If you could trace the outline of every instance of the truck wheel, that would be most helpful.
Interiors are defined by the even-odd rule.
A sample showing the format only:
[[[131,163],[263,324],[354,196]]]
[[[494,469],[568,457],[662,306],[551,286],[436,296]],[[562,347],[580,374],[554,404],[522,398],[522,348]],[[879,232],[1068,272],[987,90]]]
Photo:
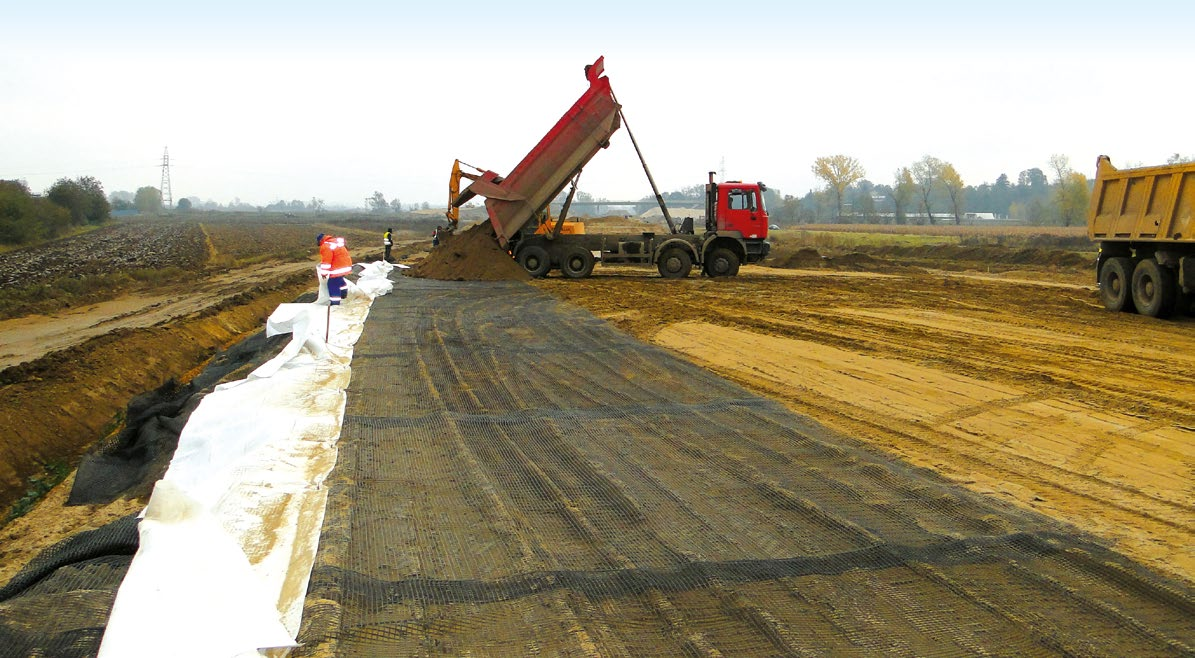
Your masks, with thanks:
[[[1107,309],[1116,312],[1134,312],[1136,309],[1134,305],[1131,291],[1134,268],[1133,260],[1128,257],[1114,257],[1104,261],[1099,274],[1099,289],[1101,299]]]
[[[692,258],[688,252],[678,247],[674,247],[666,250],[662,253],[657,263],[658,271],[663,278],[674,279],[686,278],[689,275],[692,268]]]
[[[1162,266],[1155,259],[1151,258],[1137,263],[1132,275],[1132,299],[1138,311],[1147,316],[1159,318],[1169,317],[1173,312],[1177,295],[1177,281],[1171,270]]]
[[[588,277],[594,269],[595,261],[593,254],[588,250],[581,247],[574,247],[567,252],[560,264],[561,273],[567,278],[578,279]]]
[[[727,248],[724,247],[715,249],[710,252],[706,262],[705,269],[707,274],[712,277],[729,277],[737,275],[740,265],[740,261],[733,251]]]
[[[519,264],[533,277],[537,278],[546,276],[551,267],[551,261],[547,250],[542,247],[534,245],[530,245],[521,250],[518,257]]]

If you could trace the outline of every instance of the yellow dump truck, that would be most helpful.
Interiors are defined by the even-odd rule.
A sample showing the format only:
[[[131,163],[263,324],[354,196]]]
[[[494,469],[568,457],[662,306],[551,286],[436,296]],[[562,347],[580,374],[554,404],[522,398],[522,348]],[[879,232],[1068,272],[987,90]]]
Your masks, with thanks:
[[[1178,310],[1188,311],[1195,294],[1195,163],[1117,170],[1106,155],[1097,159],[1097,172],[1088,217],[1088,234],[1091,239],[1099,242],[1100,250],[1097,266],[1097,277],[1102,301],[1109,310],[1135,312],[1154,317],[1166,317]]]

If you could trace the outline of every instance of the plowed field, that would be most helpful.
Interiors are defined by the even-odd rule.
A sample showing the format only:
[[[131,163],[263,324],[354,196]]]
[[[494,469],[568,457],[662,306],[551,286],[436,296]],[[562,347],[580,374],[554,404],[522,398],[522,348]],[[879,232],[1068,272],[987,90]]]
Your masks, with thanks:
[[[1116,548],[1163,572],[1195,581],[1195,323],[1189,318],[1165,321],[1105,311],[1100,305],[1087,268],[1021,270],[1002,274],[946,272],[870,262],[872,272],[832,267],[802,270],[744,267],[737,279],[664,281],[646,270],[605,269],[589,280],[541,279],[536,285],[616,323],[622,329],[675,352],[799,412],[990,496],[1010,500],[1111,540]]]

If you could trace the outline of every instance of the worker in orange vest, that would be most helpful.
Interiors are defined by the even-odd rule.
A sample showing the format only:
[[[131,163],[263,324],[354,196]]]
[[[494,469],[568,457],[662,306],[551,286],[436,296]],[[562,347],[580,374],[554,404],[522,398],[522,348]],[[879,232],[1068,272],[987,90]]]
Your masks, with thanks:
[[[320,254],[320,263],[317,269],[318,276],[327,279],[329,296],[331,305],[339,305],[344,296],[344,277],[352,271],[352,264],[351,257],[342,238],[321,233],[316,236]]]

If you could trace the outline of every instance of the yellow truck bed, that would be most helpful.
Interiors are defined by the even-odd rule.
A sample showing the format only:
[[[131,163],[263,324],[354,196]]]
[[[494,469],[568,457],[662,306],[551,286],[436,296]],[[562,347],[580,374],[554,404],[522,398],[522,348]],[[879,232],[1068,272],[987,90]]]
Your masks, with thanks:
[[[1097,173],[1088,216],[1089,237],[1099,241],[1158,241],[1195,243],[1195,163],[1117,170],[1106,155],[1097,160]]]

